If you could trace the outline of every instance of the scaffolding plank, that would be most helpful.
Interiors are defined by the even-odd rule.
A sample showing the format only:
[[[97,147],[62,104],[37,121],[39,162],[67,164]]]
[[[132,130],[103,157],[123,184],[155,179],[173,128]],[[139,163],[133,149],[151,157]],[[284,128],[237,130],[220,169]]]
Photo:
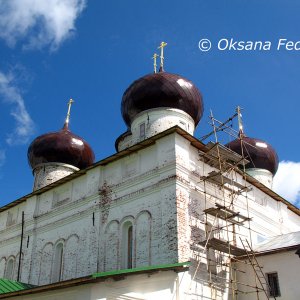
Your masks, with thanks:
[[[216,238],[212,238],[208,240],[205,240],[199,243],[201,246],[205,247],[206,243],[208,248],[212,248],[216,250],[220,251],[224,253],[231,254],[234,256],[239,256],[247,254],[245,250],[238,247],[230,244],[229,242],[225,241]]]
[[[233,215],[238,216],[238,217],[243,219],[245,220],[249,220],[251,219],[241,214],[239,213],[241,212],[237,212],[226,207],[217,203],[215,204],[217,208],[224,210],[225,210]]]
[[[206,146],[213,155],[218,158],[218,153],[220,153],[220,157],[226,160],[236,163],[240,162],[242,165],[243,161],[246,165],[249,161],[248,160],[242,157],[242,156],[228,148],[221,144],[217,143],[209,142]],[[218,146],[218,150],[217,148]]]
[[[215,167],[219,166],[219,157],[221,161],[221,162],[225,162],[236,165],[245,165],[250,161],[244,158],[240,155],[226,147],[221,144],[217,143],[210,142],[206,144],[206,146],[207,152],[202,155],[207,163]]]
[[[245,186],[233,180],[232,180],[225,176],[220,173],[222,172],[210,171],[212,172],[208,173],[208,176],[202,176],[201,179],[204,180],[208,181],[212,183],[220,186],[224,186],[226,184],[232,185],[238,188],[238,189],[242,189],[246,191]]]
[[[236,212],[232,210],[218,204],[216,204],[216,207],[211,207],[207,209],[203,210],[205,211],[203,212],[219,218],[226,221],[230,222],[234,224],[240,224],[246,221],[251,219],[247,217],[239,213],[241,212]]]

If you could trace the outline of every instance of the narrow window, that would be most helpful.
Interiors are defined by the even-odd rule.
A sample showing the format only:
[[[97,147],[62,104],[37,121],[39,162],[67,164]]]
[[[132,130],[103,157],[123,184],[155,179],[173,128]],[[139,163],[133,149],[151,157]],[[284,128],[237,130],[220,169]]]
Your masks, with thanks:
[[[179,123],[183,126],[181,126],[185,131],[186,129],[186,123],[180,120]]]
[[[133,267],[133,227],[131,222],[129,221],[128,221],[124,223],[122,233],[122,268],[129,269]]]
[[[279,297],[281,295],[280,292],[278,276],[278,273],[276,272],[272,272],[274,273],[269,273],[267,274],[267,278],[269,286],[269,292],[270,296],[277,297]]]
[[[141,140],[145,139],[145,123],[141,123],[143,124],[140,124],[140,138]]]
[[[133,225],[129,226],[127,234],[128,235],[127,237],[128,241],[127,246],[127,268],[132,268],[132,260],[133,240],[132,229],[134,228],[131,226]]]
[[[57,245],[55,251],[53,267],[52,280],[52,282],[57,282],[62,280],[63,268],[63,245],[64,244],[60,243],[58,244]]]
[[[10,280],[13,280],[14,270],[14,264],[15,266],[14,259],[12,258],[10,258],[7,263],[6,271],[5,275],[5,279],[6,278]]]

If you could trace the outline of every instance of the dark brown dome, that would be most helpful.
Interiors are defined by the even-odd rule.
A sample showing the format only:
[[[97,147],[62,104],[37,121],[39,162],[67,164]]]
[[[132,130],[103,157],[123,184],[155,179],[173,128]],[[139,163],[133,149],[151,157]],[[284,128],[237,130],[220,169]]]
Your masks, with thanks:
[[[33,170],[38,164],[44,163],[48,163],[52,162],[68,164],[76,167],[80,169],[84,169],[94,163],[94,155],[93,151],[87,142],[78,136],[72,133],[65,124],[64,128],[57,132],[53,132],[42,135],[36,138],[31,144],[28,149],[28,160]]]
[[[256,168],[265,169],[269,171],[274,175],[276,174],[278,167],[278,157],[276,151],[269,144],[262,140],[254,138],[247,137],[243,137],[243,150],[245,158],[250,162],[246,165],[246,169],[252,168]],[[240,139],[237,139],[225,145],[227,147],[232,150],[241,155],[242,151],[241,143]]]
[[[154,108],[165,107],[174,108],[182,110],[192,117],[196,125],[198,124],[202,116],[204,107],[201,94],[194,84],[189,80],[178,75],[165,72],[160,72],[158,73],[148,74],[135,81],[128,87],[123,96],[122,101],[121,110],[124,121],[129,127],[137,114],[143,111]]]

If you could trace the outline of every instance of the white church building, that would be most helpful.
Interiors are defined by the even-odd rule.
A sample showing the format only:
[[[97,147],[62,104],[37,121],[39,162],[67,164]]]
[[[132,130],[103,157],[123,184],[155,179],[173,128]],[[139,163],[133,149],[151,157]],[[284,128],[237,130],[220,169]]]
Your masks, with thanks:
[[[69,124],[71,100],[65,124],[61,130],[39,136],[29,145],[28,158],[34,177],[34,191],[0,208],[0,299],[47,299],[80,300],[121,299],[125,300],[152,299],[198,299],[274,299],[297,300],[300,294],[299,276],[300,268],[300,210],[272,190],[272,180],[278,168],[278,158],[274,149],[264,141],[244,135],[241,122],[237,138],[225,146],[214,139],[224,123],[215,125],[212,136],[213,142],[205,143],[193,136],[195,128],[201,119],[204,107],[202,97],[196,86],[189,79],[164,71],[162,58],[160,69],[133,82],[124,93],[121,104],[122,114],[128,130],[116,139],[116,153],[95,163],[94,152],[85,140],[71,132]],[[239,111],[236,116],[240,119]]]

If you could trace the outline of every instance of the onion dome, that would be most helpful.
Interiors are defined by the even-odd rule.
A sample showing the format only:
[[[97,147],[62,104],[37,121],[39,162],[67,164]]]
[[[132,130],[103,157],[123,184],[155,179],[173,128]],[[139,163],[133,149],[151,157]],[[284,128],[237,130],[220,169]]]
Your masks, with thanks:
[[[278,157],[276,152],[271,145],[262,140],[254,138],[246,137],[244,136],[242,140],[243,147],[243,151],[244,157],[250,162],[246,165],[246,169],[254,168],[265,169],[269,171],[274,175],[276,174],[278,167]],[[237,139],[225,145],[228,148],[241,155],[242,155],[241,139]]]
[[[69,164],[80,169],[84,169],[94,163],[94,155],[93,151],[87,142],[80,137],[74,134],[69,130],[67,121],[64,126],[60,131],[56,132],[52,132],[45,134],[38,137],[32,142],[28,149],[28,160],[31,167],[33,170],[38,164],[50,163],[54,162],[57,163]]]
[[[198,124],[202,116],[204,107],[201,94],[194,84],[189,80],[179,75],[169,73],[162,70],[160,72],[146,75],[133,82],[127,89],[124,94],[122,99],[121,110],[123,118],[129,128],[136,115],[145,110],[164,107],[179,109],[190,115],[193,119],[196,125]]]

